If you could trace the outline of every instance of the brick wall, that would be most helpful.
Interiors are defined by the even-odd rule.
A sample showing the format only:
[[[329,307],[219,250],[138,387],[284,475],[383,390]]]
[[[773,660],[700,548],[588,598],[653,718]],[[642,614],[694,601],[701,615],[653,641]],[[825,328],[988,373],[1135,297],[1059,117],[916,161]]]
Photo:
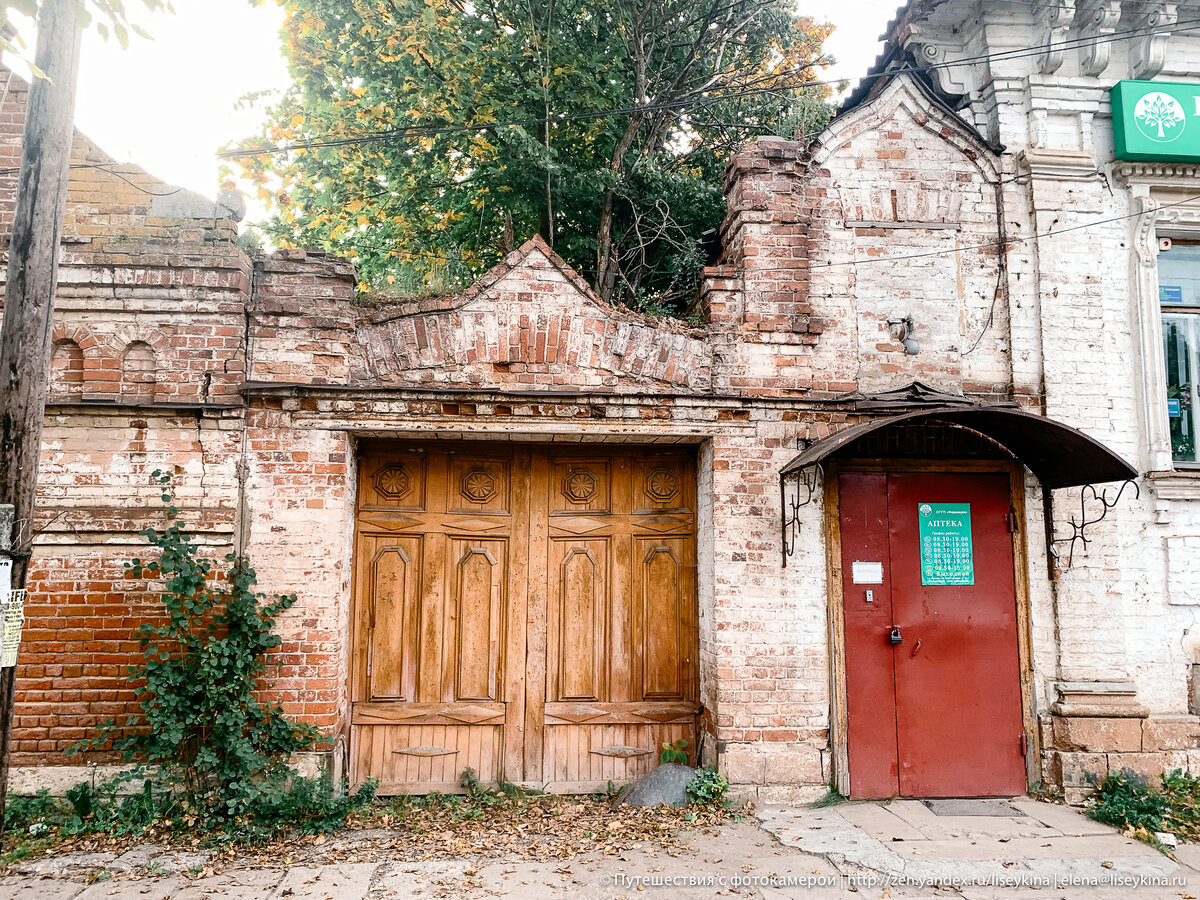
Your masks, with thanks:
[[[346,736],[355,449],[358,436],[686,443],[698,445],[700,660],[705,756],[748,793],[780,801],[821,792],[833,774],[825,517],[821,494],[801,510],[797,553],[780,568],[779,469],[796,454],[797,440],[818,440],[859,419],[854,399],[919,381],[973,400],[1012,399],[1075,424],[1132,456],[1138,448],[1131,382],[1130,314],[1120,265],[1096,271],[1090,247],[1121,253],[1122,225],[1049,248],[1021,241],[1000,257],[998,220],[1023,237],[1112,210],[1101,182],[1035,179],[906,79],[893,79],[810,146],[772,138],[754,142],[731,161],[721,264],[707,270],[698,328],[607,307],[537,239],[526,244],[470,290],[456,296],[400,302],[356,300],[353,266],[316,251],[286,250],[253,262],[233,244],[237,225],[228,219],[157,215],[153,195],[171,190],[134,167],[117,167],[80,136],[55,331],[54,389],[45,442],[30,624],[19,680],[18,764],[51,762],[86,729],[131,701],[118,673],[134,656],[131,630],[152,608],[146,585],[123,578],[123,563],[145,546],[135,532],[161,515],[146,478],[155,467],[175,472],[183,507],[215,556],[231,547],[248,550],[264,590],[300,594],[280,623],[282,642],[270,687],[289,713]],[[1163,600],[1155,585],[1167,538],[1200,534],[1200,513],[1150,499],[1124,504],[1098,529],[1083,564],[1050,582],[1040,486],[1029,476],[1026,501],[1034,684],[1049,777],[1070,778],[1098,754],[1149,754],[1142,762],[1184,759],[1196,736],[1174,718],[1187,711],[1188,617]],[[1135,749],[1130,725],[1090,734],[1050,721],[1053,680],[1136,678],[1146,706]],[[16,82],[0,104],[0,157],[17,147],[22,89]],[[10,209],[13,182],[0,173],[0,222]]]

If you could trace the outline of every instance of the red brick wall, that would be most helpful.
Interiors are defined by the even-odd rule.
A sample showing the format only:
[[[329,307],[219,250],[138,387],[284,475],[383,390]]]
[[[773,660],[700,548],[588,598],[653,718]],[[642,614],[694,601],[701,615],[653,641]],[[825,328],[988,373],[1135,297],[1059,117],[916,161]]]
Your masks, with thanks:
[[[106,718],[126,716],[135,706],[134,693],[125,676],[128,666],[137,656],[138,644],[132,633],[156,608],[143,583],[124,578],[124,564],[129,557],[99,548],[89,551],[73,548],[63,555],[40,551],[30,573],[26,623],[20,657],[18,702],[14,721],[12,765],[78,762],[80,758],[61,755],[77,741],[93,736]]]

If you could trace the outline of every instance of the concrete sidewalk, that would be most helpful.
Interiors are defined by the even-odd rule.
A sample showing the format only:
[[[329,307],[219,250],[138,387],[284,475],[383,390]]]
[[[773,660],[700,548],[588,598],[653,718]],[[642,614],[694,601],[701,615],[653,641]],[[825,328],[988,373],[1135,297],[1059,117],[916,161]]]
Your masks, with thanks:
[[[960,897],[972,900],[999,898],[1150,900],[1200,897],[1200,847],[1181,847],[1176,861],[1087,819],[1076,810],[1021,799],[1012,801],[895,801],[888,803],[848,803],[821,809],[771,807],[758,811],[759,820],[688,835],[689,851],[667,850],[650,845],[612,856],[589,855],[538,864],[514,858],[399,859],[397,850],[371,847],[380,833],[345,832],[321,848],[325,858],[251,865],[234,861],[213,874],[208,857],[143,847],[125,854],[60,855],[19,865],[0,882],[2,900],[202,900],[357,900],[361,898],[609,898],[644,896],[664,898],[915,898]]]

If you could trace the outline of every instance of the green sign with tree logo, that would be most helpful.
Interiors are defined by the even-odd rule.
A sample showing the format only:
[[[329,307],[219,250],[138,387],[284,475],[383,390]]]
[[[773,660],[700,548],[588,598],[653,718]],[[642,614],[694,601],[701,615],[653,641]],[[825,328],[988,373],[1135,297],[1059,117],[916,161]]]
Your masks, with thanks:
[[[918,508],[919,538],[920,542],[922,585],[974,585],[974,577],[970,503],[919,503]]]
[[[1119,82],[1111,91],[1116,157],[1121,160],[1200,162],[1200,84],[1175,83],[1127,80]]]

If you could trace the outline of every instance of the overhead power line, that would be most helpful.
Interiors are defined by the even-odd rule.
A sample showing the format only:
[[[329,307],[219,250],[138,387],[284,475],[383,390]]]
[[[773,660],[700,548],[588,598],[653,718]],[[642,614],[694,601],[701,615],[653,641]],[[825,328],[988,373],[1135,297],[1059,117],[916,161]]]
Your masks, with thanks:
[[[120,163],[80,163],[78,164],[71,164],[68,168],[72,170],[87,169],[94,169],[102,171],[119,179],[135,189],[150,196],[161,197],[172,196],[186,190],[182,187],[160,192],[151,190],[135,182],[114,168]],[[0,178],[20,173],[19,167],[0,168]]]
[[[1065,234],[1137,218],[1164,210],[1193,203],[1200,201],[1200,194],[1182,200],[1129,214],[1101,219],[1020,237],[1012,237],[985,243],[890,257],[874,257],[817,264],[808,266],[810,270],[819,269],[887,263],[957,254],[974,250],[1005,249],[1010,245],[1027,243],[1034,240],[1048,240]]]

